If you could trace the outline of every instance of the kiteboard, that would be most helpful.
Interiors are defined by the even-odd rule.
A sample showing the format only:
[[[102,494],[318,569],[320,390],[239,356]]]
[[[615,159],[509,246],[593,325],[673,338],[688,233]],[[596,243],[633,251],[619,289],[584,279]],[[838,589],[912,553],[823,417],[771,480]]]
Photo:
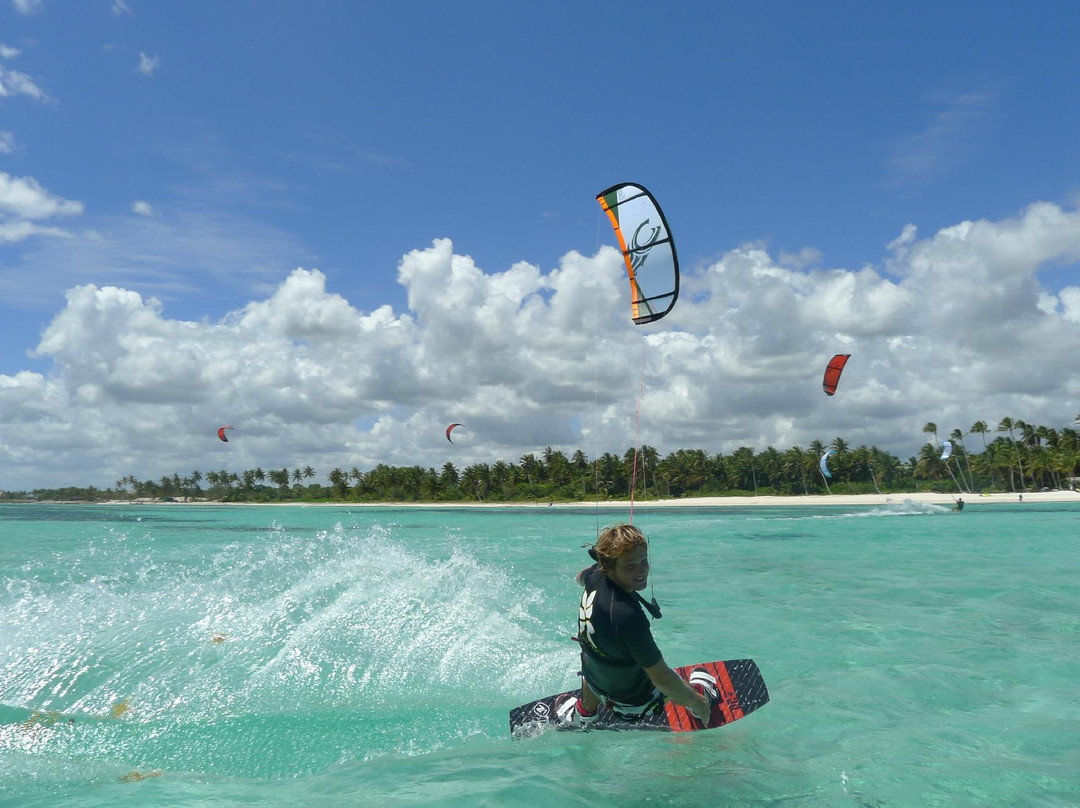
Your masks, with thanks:
[[[641,730],[683,732],[711,729],[729,724],[758,709],[769,701],[768,690],[756,664],[751,658],[695,664],[676,668],[675,672],[686,680],[695,669],[703,669],[715,677],[720,696],[714,703],[708,724],[704,725],[685,708],[666,699],[639,718],[629,719],[614,712],[605,705],[601,705],[597,719],[586,726],[591,730]],[[568,698],[578,698],[582,692],[578,689],[543,698],[510,710],[509,721],[512,736],[516,738],[531,737],[552,728],[559,730],[579,730],[578,726],[561,724],[556,715],[556,706]]]

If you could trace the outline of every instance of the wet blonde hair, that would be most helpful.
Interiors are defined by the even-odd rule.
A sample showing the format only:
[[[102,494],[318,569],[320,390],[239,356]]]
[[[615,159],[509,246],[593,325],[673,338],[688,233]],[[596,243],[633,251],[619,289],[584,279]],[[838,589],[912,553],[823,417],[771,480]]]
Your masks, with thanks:
[[[600,568],[606,572],[614,569],[618,557],[643,545],[647,546],[648,542],[640,530],[632,525],[628,524],[622,524],[607,527],[601,534],[596,543],[595,547]]]

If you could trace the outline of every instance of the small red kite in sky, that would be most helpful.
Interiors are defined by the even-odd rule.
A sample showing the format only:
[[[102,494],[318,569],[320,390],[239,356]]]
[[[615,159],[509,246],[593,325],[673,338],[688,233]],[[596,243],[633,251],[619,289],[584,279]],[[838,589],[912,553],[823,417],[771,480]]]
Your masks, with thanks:
[[[829,362],[825,371],[823,379],[823,389],[826,395],[832,396],[836,391],[842,371],[851,354],[836,354]]]

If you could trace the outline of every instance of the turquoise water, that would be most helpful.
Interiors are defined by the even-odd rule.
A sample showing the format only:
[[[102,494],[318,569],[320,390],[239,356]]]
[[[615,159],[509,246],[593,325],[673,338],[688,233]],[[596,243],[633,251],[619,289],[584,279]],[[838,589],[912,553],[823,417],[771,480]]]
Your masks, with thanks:
[[[514,510],[155,506],[0,506],[0,806],[471,805],[778,806],[1076,806],[1080,791],[1080,505],[978,505],[957,514],[938,506],[901,504],[884,507],[689,509],[638,509],[634,521],[652,537],[653,583],[665,614],[653,632],[671,665],[743,656],[756,659],[770,688],[772,702],[735,725],[700,734],[552,733],[530,740],[510,740],[506,715],[512,706],[575,685],[576,573],[588,560],[581,546],[621,513],[537,508]]]

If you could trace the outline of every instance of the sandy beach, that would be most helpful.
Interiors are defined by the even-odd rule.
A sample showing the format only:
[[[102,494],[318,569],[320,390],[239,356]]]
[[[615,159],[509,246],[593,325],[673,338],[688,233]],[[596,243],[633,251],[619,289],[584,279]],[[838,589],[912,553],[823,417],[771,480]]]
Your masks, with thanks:
[[[952,507],[955,503],[956,495],[932,493],[906,493],[900,494],[825,495],[742,497],[708,497],[674,500],[654,500],[648,503],[654,506],[684,506],[707,507],[747,506],[781,506],[788,507],[809,506],[892,505],[906,502],[925,503]],[[1058,490],[1054,491],[1023,493],[1023,503],[1080,502],[1080,492]],[[966,506],[1019,503],[1019,495],[1012,493],[996,493],[992,494],[966,494],[961,496]]]
[[[634,502],[635,508],[652,507],[697,507],[720,508],[727,507],[874,506],[922,503],[951,507],[955,504],[956,495],[936,493],[900,493],[894,494],[772,496],[700,497],[674,499],[640,499]],[[484,502],[332,502],[325,503],[283,502],[263,503],[202,500],[162,502],[154,499],[114,500],[100,504],[113,505],[207,505],[313,507],[335,507],[368,508],[380,507],[415,508],[577,508],[627,509],[631,505],[628,500],[562,503]],[[1080,504],[1080,492],[1064,490],[1025,492],[1022,496],[1015,493],[969,494],[962,495],[966,507],[1001,504],[1066,502]]]

